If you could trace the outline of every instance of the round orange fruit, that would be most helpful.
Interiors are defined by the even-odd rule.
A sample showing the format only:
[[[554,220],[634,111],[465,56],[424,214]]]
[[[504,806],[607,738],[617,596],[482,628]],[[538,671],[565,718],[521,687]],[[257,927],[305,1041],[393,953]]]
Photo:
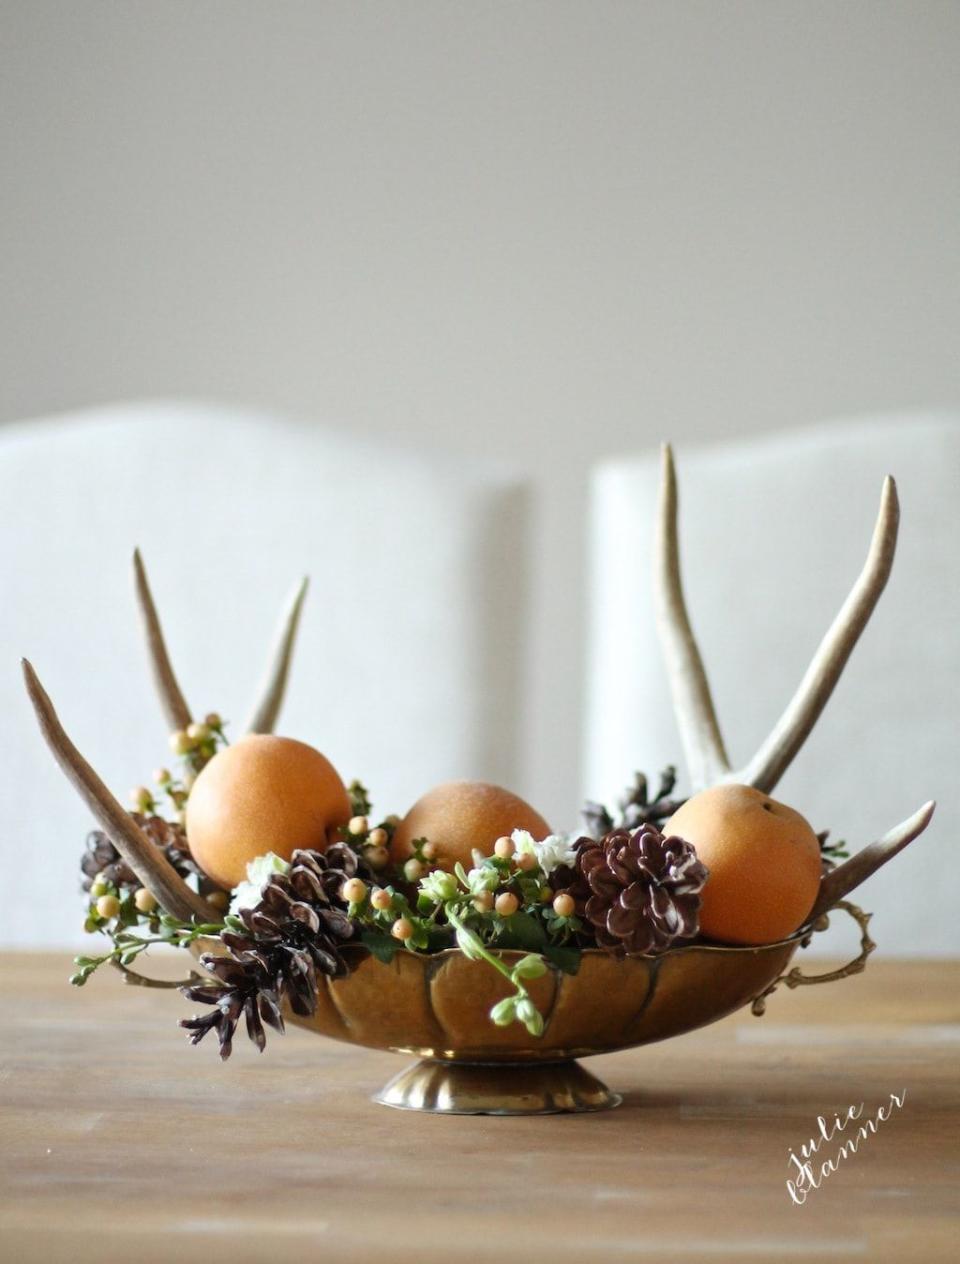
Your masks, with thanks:
[[[664,834],[679,836],[692,844],[710,873],[702,893],[700,928],[703,935],[723,942],[748,945],[771,943],[788,936],[801,926],[815,903],[821,876],[821,852],[818,838],[803,815],[749,786],[729,784],[712,787],[691,797],[663,826]]]
[[[401,862],[412,854],[414,840],[425,838],[437,847],[440,861],[460,862],[467,868],[472,867],[472,850],[476,849],[491,856],[495,841],[517,829],[529,831],[538,842],[551,834],[550,826],[529,804],[508,790],[488,783],[462,780],[444,783],[430,790],[415,803],[397,827],[391,846],[394,861]]]
[[[324,850],[351,816],[351,806],[344,784],[332,764],[315,748],[294,739],[265,735],[250,735],[218,752],[197,776],[186,806],[186,831],[193,860],[214,880],[229,890],[245,879],[247,862],[270,851],[288,860],[296,848]]]

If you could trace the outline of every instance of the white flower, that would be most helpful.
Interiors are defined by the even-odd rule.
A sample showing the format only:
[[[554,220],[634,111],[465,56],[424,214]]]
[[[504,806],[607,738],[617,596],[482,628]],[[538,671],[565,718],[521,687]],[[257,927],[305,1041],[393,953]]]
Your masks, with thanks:
[[[246,868],[246,879],[235,888],[229,909],[230,914],[235,915],[242,909],[253,908],[260,900],[263,888],[273,874],[286,873],[290,867],[289,863],[273,852],[269,852],[249,862]]]
[[[500,886],[501,876],[496,867],[489,865],[481,865],[470,870],[466,876],[466,886],[471,895],[477,896],[485,892],[495,891]]]
[[[561,865],[573,865],[576,855],[575,845],[567,835],[550,835],[542,841],[536,841],[529,832],[524,830],[514,830],[511,836],[517,854],[528,853],[534,855],[543,873],[548,874]]]
[[[438,869],[431,872],[420,880],[419,891],[440,904],[457,896],[458,886],[456,878],[452,875]]]

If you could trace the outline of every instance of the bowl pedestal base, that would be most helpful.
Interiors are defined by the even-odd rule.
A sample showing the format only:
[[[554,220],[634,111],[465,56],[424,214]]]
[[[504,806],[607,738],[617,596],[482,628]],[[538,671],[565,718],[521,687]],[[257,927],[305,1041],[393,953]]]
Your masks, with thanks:
[[[424,1059],[410,1066],[393,1078],[373,1099],[378,1103],[400,1109],[446,1114],[475,1115],[531,1115],[601,1111],[618,1106],[623,1100],[575,1061],[510,1063],[502,1062],[474,1063]]]

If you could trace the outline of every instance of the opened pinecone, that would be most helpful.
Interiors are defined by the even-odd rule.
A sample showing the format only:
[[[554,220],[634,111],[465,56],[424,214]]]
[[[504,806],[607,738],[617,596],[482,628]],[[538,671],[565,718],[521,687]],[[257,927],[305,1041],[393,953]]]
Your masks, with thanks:
[[[686,800],[672,797],[676,782],[676,768],[670,764],[661,774],[658,788],[651,798],[647,777],[642,772],[635,773],[633,782],[616,803],[620,818],[616,819],[604,805],[593,801],[586,802],[581,813],[590,837],[597,841],[615,829],[634,829],[647,822],[659,824],[673,814]]]
[[[569,891],[577,901],[578,911],[594,928],[598,945],[618,955],[656,955],[676,942],[693,938],[699,931],[700,892],[709,874],[691,845],[678,837],[665,838],[656,826],[647,822],[634,831],[626,829],[614,830],[599,841],[581,839],[576,862],[576,877]]]
[[[86,850],[81,860],[82,890],[88,892],[93,881],[101,874],[121,890],[134,890],[142,884],[103,831],[95,830],[87,834]],[[190,855],[183,827],[156,815],[148,816],[138,813],[130,813],[134,820],[152,842],[160,849],[176,871],[185,879],[193,875],[204,877]],[[208,881],[200,886],[203,892],[218,889]]]
[[[264,886],[259,904],[238,914],[246,931],[224,931],[220,937],[230,956],[202,955],[199,961],[215,980],[181,990],[188,999],[216,1007],[208,1014],[180,1021],[195,1045],[211,1030],[217,1029],[222,1059],[229,1057],[237,1024],[243,1015],[248,1035],[261,1052],[265,1046],[264,1022],[283,1032],[282,1004],[285,1000],[296,1015],[312,1016],[318,1001],[318,975],[341,977],[349,969],[340,948],[356,936],[356,925],[348,916],[340,891],[345,881],[356,876],[370,880],[373,873],[347,844],[337,843],[323,853],[304,850],[294,851],[289,872],[272,876]]]

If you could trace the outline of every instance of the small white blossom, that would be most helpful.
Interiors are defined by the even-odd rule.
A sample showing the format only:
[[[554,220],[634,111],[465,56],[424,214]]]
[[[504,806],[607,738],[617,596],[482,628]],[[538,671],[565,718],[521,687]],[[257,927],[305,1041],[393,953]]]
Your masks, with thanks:
[[[500,884],[501,878],[499,871],[492,866],[482,865],[470,870],[466,876],[466,886],[471,895],[476,896],[486,892],[491,892],[496,890]]]
[[[234,889],[229,909],[229,914],[236,915],[240,910],[254,907],[260,900],[264,887],[272,875],[287,873],[290,867],[289,863],[273,852],[269,852],[248,862],[246,869],[247,878]]]
[[[419,891],[440,904],[457,896],[458,886],[456,879],[450,874],[438,869],[428,874],[420,880]]]
[[[550,835],[542,841],[536,841],[529,832],[524,830],[515,830],[511,836],[517,854],[528,853],[534,855],[543,873],[548,874],[561,865],[573,865],[576,855],[575,845],[567,835]]]

